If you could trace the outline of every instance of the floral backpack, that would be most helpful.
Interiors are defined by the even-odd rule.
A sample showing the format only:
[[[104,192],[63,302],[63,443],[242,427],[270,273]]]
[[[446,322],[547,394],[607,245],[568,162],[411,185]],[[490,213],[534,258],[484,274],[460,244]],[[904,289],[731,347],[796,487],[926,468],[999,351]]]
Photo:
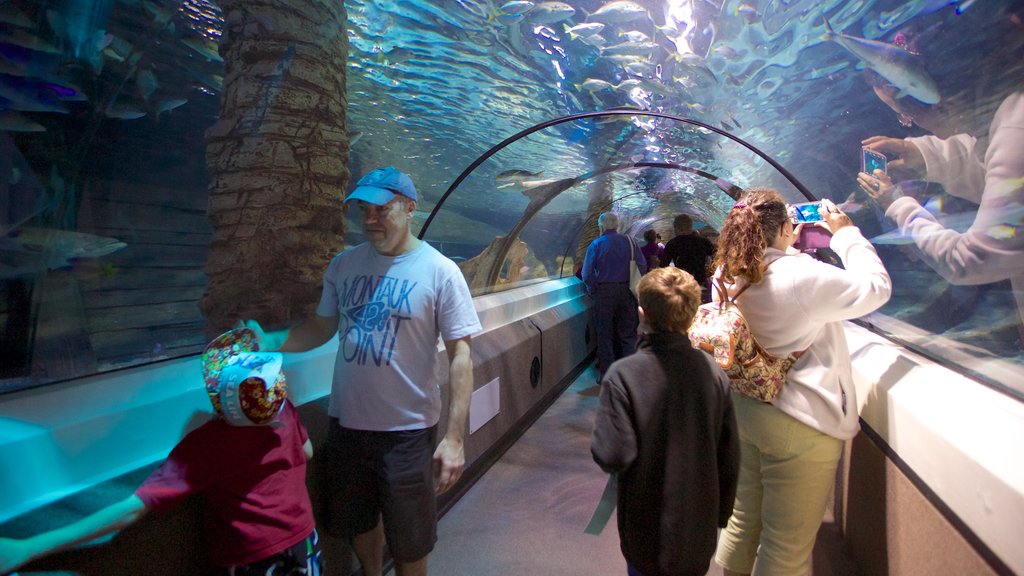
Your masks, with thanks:
[[[744,318],[734,302],[750,285],[745,285],[729,300],[722,278],[716,277],[717,287],[721,296],[721,302],[704,304],[699,307],[688,334],[693,346],[711,354],[730,379],[731,389],[738,394],[764,402],[769,402],[779,394],[786,380],[787,374],[792,365],[805,351],[798,352],[786,358],[778,358],[770,354],[758,344]]]

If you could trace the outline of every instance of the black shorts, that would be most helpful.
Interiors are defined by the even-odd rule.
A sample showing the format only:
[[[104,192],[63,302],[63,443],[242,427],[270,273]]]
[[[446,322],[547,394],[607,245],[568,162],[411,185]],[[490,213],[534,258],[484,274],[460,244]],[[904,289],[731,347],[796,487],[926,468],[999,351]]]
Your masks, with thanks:
[[[413,562],[430,554],[436,542],[437,510],[432,466],[436,426],[418,430],[385,432],[353,430],[341,427],[333,417],[330,421],[326,445],[327,511],[324,528],[331,535],[349,538],[372,530],[382,518],[388,547],[393,558],[402,562]]]
[[[309,536],[285,550],[277,554],[249,564],[226,567],[214,567],[209,569],[204,573],[210,576],[320,576],[323,572],[319,539],[315,529]]]

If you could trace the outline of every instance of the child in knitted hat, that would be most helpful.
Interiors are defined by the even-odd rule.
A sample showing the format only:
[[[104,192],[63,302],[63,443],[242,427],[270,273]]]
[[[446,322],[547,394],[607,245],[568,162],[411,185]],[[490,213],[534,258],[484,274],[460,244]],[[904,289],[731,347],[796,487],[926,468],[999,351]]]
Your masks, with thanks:
[[[67,526],[21,540],[0,538],[0,575],[35,559],[128,527],[150,512],[172,509],[194,494],[203,498],[205,531],[211,574],[318,575],[322,572],[319,543],[305,480],[307,460],[312,457],[312,445],[293,405],[288,401],[280,354],[258,352],[255,335],[245,327],[223,334],[208,345],[203,355],[204,379],[217,417],[187,434],[171,451],[166,460],[128,497]]]

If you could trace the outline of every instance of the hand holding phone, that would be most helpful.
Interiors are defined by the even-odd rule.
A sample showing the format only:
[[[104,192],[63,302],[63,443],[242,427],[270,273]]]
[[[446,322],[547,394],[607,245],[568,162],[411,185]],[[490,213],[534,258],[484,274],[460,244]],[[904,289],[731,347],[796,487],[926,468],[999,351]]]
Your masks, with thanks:
[[[885,155],[867,148],[862,148],[862,160],[861,171],[865,173],[873,176],[876,170],[880,170],[884,173],[887,173],[887,159]]]
[[[820,201],[809,202],[791,205],[788,208],[791,221],[795,226],[804,223],[823,221],[824,217],[822,211],[822,206]]]

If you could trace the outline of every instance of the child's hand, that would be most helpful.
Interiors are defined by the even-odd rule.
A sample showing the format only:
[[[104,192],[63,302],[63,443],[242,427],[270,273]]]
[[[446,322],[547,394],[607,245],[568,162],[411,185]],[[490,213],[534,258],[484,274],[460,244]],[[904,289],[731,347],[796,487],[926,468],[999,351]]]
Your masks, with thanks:
[[[261,352],[269,352],[279,350],[287,338],[288,334],[287,330],[272,332],[265,332],[257,320],[244,320],[239,323],[239,327],[247,328],[253,331],[255,335],[258,347]]]

